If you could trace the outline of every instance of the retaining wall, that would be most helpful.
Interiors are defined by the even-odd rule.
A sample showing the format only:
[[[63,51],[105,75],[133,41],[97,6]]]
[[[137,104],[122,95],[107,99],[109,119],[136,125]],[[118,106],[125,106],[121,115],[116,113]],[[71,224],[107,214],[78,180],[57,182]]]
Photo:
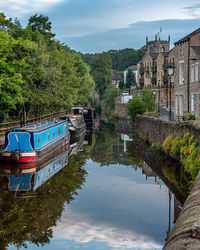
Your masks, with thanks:
[[[166,250],[195,250],[200,249],[200,171],[194,183],[193,188],[185,202],[182,210],[171,232],[163,249]],[[196,121],[177,123],[179,122],[166,121],[162,119],[155,118],[147,116],[137,116],[135,122],[135,127],[140,137],[147,136],[150,143],[155,142],[162,144],[165,139],[168,135],[178,135],[183,133],[188,132],[193,135],[196,140],[199,140],[200,132],[200,121]]]
[[[166,138],[170,135],[178,135],[183,134],[187,132],[189,132],[192,137],[193,135],[196,140],[199,140],[200,134],[200,121],[196,121],[182,122],[183,123],[172,121],[168,121],[158,118],[142,115],[138,115],[135,120],[135,127],[140,137],[148,137],[149,142],[153,143],[154,142],[158,142],[156,143],[162,144]]]
[[[130,119],[126,112],[127,112],[126,110],[126,106],[127,104],[125,103],[115,102],[115,116],[119,118]]]

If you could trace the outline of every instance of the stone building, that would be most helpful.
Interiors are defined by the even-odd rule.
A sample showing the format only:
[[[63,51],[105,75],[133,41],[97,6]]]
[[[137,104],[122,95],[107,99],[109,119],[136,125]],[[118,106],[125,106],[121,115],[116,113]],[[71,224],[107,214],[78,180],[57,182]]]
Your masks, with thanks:
[[[200,28],[193,32],[176,42],[175,43],[175,50],[174,54],[175,62],[175,70],[174,79],[175,83],[174,87],[175,91],[175,116],[176,120],[181,120],[184,114],[189,112],[193,113],[198,120],[200,117],[200,78],[199,80],[200,72],[199,62],[200,60]]]
[[[146,52],[141,61],[137,64],[138,80],[140,88],[147,87],[151,87],[155,88],[157,100],[158,103],[164,103],[168,108],[169,104],[169,99],[172,106],[174,98],[173,95],[173,88],[174,84],[171,82],[171,86],[168,82],[169,78],[167,70],[168,66],[169,56],[173,57],[173,50],[170,51],[170,35],[167,40],[162,40],[156,36],[154,41],[148,41],[148,38],[146,38]],[[172,77],[171,81],[174,80]]]

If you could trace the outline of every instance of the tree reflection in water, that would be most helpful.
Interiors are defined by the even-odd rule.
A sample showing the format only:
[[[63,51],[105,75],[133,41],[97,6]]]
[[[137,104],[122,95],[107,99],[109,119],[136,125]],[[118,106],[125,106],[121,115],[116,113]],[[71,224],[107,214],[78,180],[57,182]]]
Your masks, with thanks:
[[[74,199],[74,195],[77,195],[77,190],[82,188],[81,187],[85,181],[85,177],[87,173],[82,167],[85,164],[88,154],[83,151],[76,155],[72,155],[67,166],[62,169],[59,173],[55,175],[34,192],[31,191],[27,192],[25,197],[33,197],[31,198],[23,198],[17,199],[14,197],[14,193],[7,190],[8,183],[6,176],[1,175],[0,178],[1,185],[0,206],[0,243],[1,249],[5,249],[9,244],[13,244],[17,247],[27,246],[26,242],[31,242],[37,245],[49,243],[52,236],[52,227],[55,226],[62,214],[65,202],[69,203]]]

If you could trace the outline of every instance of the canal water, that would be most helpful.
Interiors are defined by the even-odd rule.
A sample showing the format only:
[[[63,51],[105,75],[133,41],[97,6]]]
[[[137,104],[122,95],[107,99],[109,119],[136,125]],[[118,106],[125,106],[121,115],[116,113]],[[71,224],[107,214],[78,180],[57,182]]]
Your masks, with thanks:
[[[140,153],[131,136],[124,133],[117,133],[112,125],[101,124],[99,128],[93,132],[89,131],[86,136],[72,146],[69,150],[62,152],[34,173],[11,173],[7,170],[1,174],[0,215],[0,249],[26,249],[30,250],[43,249],[54,249],[63,250],[74,249],[101,250],[113,249],[117,250],[126,249],[134,249],[157,250],[162,248],[177,216],[181,206],[173,192],[177,192],[178,197],[184,201],[186,191],[177,184],[178,177],[170,171],[171,164],[166,163],[165,170],[165,176],[160,171],[157,175],[153,167],[160,163],[154,162],[150,165],[144,160],[145,156]],[[156,152],[147,152],[154,157]],[[152,158],[147,154],[148,159]]]

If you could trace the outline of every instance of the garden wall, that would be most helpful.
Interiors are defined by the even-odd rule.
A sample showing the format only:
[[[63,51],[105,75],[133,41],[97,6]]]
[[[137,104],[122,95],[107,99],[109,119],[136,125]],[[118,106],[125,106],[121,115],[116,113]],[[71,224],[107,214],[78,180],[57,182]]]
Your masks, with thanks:
[[[151,143],[155,142],[161,144],[163,143],[166,138],[170,135],[178,135],[183,134],[187,132],[189,132],[191,136],[194,136],[194,139],[199,140],[200,134],[200,121],[179,122],[171,121],[167,121],[160,118],[156,118],[144,115],[138,115],[135,120],[135,127],[138,134],[141,137],[147,138],[148,136],[148,141]]]

